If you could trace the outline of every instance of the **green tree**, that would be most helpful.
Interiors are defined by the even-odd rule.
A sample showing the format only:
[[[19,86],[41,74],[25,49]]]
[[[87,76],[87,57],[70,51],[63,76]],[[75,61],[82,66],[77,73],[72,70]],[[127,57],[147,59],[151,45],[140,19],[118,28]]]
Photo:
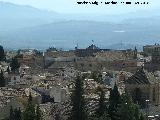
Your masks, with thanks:
[[[105,97],[105,93],[101,87],[99,90],[100,94],[99,97],[100,95],[98,107],[96,111],[96,116],[99,118],[104,115],[104,114],[106,111]]]
[[[78,76],[77,77],[75,81],[75,87],[72,93],[71,98],[71,104],[72,108],[69,120],[86,120],[87,118],[86,110],[85,106],[86,107],[85,103],[84,94],[83,84],[83,80],[82,78],[84,77]]]
[[[12,106],[11,105],[10,110],[9,120],[14,120],[14,111]]]
[[[14,111],[14,116],[15,120],[22,120],[22,117],[21,114],[22,116],[20,108],[18,110],[17,107]]]
[[[34,120],[41,120],[42,118],[41,117],[41,113],[39,105],[37,105],[36,110],[36,119]]]
[[[141,113],[139,120],[145,120],[144,115]]]
[[[5,55],[4,51],[3,46],[0,45],[0,61],[3,61],[5,59]]]
[[[139,120],[141,116],[141,115],[138,105],[135,105],[132,101],[131,106],[133,103],[134,110],[134,114],[135,120]]]
[[[28,103],[31,104],[32,103],[32,99],[33,99],[30,91],[28,99]]]
[[[23,120],[35,120],[36,116],[35,109],[35,107],[32,102],[32,97],[30,93],[28,100],[28,103],[23,114]]]
[[[10,73],[10,69],[8,65],[7,69],[8,75]]]
[[[136,120],[135,117],[135,107],[132,102],[130,97],[129,96],[124,94],[123,96],[122,94],[122,102],[120,106],[119,112],[121,120]],[[138,116],[137,114],[136,116]]]
[[[2,70],[1,69],[0,78],[0,87],[5,87],[5,80],[4,75]]]
[[[21,66],[20,65],[16,57],[14,58],[12,58],[12,60],[10,64],[11,70],[13,72],[15,72],[17,70],[19,70],[17,69]]]
[[[100,117],[93,117],[88,120],[111,120],[111,119],[107,113],[104,114]]]
[[[119,120],[120,119],[119,116],[118,112],[118,108],[121,103],[121,97],[119,92],[118,89],[117,85],[115,84],[114,88],[112,88],[114,89],[110,91],[109,105],[108,112],[112,120]]]
[[[9,120],[22,120],[21,113],[20,107],[19,109],[15,108],[17,109],[13,109],[13,107],[11,105],[10,111]]]
[[[119,111],[118,112],[120,116],[120,120],[141,120],[141,115],[143,117],[141,112],[140,111],[138,106],[134,104],[131,98],[128,94],[122,94],[121,96],[121,100],[122,100],[121,104],[119,108]]]

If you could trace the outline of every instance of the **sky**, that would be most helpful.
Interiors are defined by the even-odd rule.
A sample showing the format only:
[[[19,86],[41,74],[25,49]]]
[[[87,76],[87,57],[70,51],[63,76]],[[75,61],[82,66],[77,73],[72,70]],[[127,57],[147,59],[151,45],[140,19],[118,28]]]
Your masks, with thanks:
[[[61,13],[82,13],[99,14],[104,14],[102,13],[109,14],[115,14],[131,12],[137,12],[135,11],[150,9],[148,10],[159,8],[160,6],[160,0],[113,0],[113,1],[117,2],[120,4],[113,5],[114,4],[110,5],[101,4],[97,5],[93,4],[85,5],[81,5],[77,4],[77,2],[81,2],[85,0],[1,0],[0,1],[9,2],[22,5],[29,5],[34,7],[43,9],[50,10]],[[132,4],[131,5],[121,4],[120,3],[121,2],[127,2],[125,1],[129,2],[133,2],[131,3],[138,2],[149,2],[149,4],[136,5]],[[111,2],[112,0],[97,0],[97,2]],[[86,0],[88,2],[93,2],[96,0]]]

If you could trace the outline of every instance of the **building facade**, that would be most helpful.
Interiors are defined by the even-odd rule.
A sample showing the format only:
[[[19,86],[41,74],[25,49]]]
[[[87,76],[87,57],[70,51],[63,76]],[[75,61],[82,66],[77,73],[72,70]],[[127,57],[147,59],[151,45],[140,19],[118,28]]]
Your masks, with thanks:
[[[148,72],[141,68],[142,69],[137,70],[137,72],[126,80],[125,81],[125,88],[126,92],[130,94],[131,95],[134,102],[137,103],[143,107],[146,106],[146,101],[149,100],[152,105],[159,105],[160,103],[160,95],[159,86],[160,88],[159,82],[157,78],[155,78],[153,74]]]

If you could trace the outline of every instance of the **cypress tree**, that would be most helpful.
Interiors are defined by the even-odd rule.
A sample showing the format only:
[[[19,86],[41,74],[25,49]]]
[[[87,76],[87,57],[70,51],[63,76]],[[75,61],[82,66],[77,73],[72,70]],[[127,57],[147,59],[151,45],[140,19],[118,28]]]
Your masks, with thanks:
[[[94,119],[97,120],[110,120],[112,119],[108,116],[109,115],[105,113],[105,115],[104,113],[101,117]]]
[[[142,119],[141,116],[141,114],[143,118],[143,116],[139,109],[137,105],[134,104],[131,98],[128,94],[124,94],[122,95],[121,96],[121,100],[122,100],[121,104],[119,108],[119,111],[118,112],[120,116],[120,120],[141,120]]]
[[[15,120],[14,117],[14,111],[12,106],[11,105],[10,110],[9,120]]]
[[[142,113],[141,114],[139,120],[145,120],[145,119]]]
[[[14,111],[14,119],[17,120],[22,120],[20,107],[18,110],[17,107]]]
[[[10,64],[11,70],[13,72],[15,72],[17,70],[19,70],[17,69],[21,66],[20,65],[16,57],[14,58],[12,58],[12,60]]]
[[[139,120],[141,116],[139,108],[137,105],[134,105],[134,114],[135,120]],[[134,104],[133,102],[132,104]]]
[[[5,55],[4,51],[3,46],[0,45],[0,61],[3,61],[5,59]]]
[[[104,113],[106,114],[104,114],[100,117],[95,117],[88,120],[111,120],[111,118],[107,115],[109,114]]]
[[[30,93],[28,100],[28,103],[25,110],[23,114],[23,120],[35,120],[36,116],[35,109],[35,107],[32,102],[32,97]]]
[[[106,111],[105,97],[105,93],[101,87],[99,91],[100,91],[100,96],[99,100],[98,109],[96,111],[96,115],[99,119],[102,115],[103,117],[103,115]]]
[[[41,120],[41,113],[39,105],[37,105],[36,110],[36,120]]]
[[[31,104],[32,102],[32,96],[30,91],[28,99],[28,104]]]
[[[12,105],[10,108],[10,111],[9,120],[22,120],[21,113],[20,107],[19,109],[15,108],[17,109],[13,109]]]
[[[8,75],[10,73],[10,69],[8,65],[7,69]]]
[[[128,95],[124,94],[125,95],[122,95],[121,99],[122,97],[121,101],[122,100],[119,110],[120,118],[122,120],[137,120],[139,119],[135,119],[135,107],[131,100],[131,99]],[[136,116],[138,116],[137,114]]]
[[[120,93],[119,93],[117,85],[115,84],[114,88],[112,88],[114,89],[110,91],[109,106],[108,110],[109,116],[110,116],[112,120],[119,120],[120,118],[119,114],[118,113],[118,108],[121,102],[121,100]]]
[[[72,93],[71,98],[71,102],[72,108],[70,118],[69,120],[86,120],[87,118],[85,106],[84,92],[83,85],[83,81],[81,76],[77,76],[76,80],[75,81],[75,87]]]
[[[4,75],[2,70],[1,69],[0,78],[0,87],[5,87],[5,80]]]

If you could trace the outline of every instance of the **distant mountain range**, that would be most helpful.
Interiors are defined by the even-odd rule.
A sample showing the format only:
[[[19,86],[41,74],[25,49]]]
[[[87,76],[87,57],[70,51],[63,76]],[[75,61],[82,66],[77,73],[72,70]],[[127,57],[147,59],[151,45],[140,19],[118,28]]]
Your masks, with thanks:
[[[123,49],[134,48],[136,45],[140,50],[144,44],[154,44],[155,42],[159,42],[160,38],[160,13],[157,12],[152,15],[152,17],[144,12],[140,13],[136,13],[121,15],[114,16],[108,15],[99,16],[99,18],[97,18],[98,15],[93,16],[81,15],[66,15],[44,10],[42,10],[28,6],[22,6],[9,3],[0,2],[0,40],[1,44],[8,48],[21,48],[26,47],[33,48],[37,48],[41,49],[50,47],[52,46],[60,48],[69,49],[73,49],[77,44],[82,48],[86,47],[92,43],[92,39],[98,47],[105,48],[115,48],[113,49],[119,48]],[[118,43],[123,43],[123,45]]]
[[[49,23],[56,21],[60,21],[61,19],[59,14],[58,13],[45,10],[41,10],[30,6],[26,6],[18,5],[6,2],[0,2],[0,28],[1,26],[0,32],[6,31],[8,30],[12,30],[20,28],[35,26],[44,24]]]

